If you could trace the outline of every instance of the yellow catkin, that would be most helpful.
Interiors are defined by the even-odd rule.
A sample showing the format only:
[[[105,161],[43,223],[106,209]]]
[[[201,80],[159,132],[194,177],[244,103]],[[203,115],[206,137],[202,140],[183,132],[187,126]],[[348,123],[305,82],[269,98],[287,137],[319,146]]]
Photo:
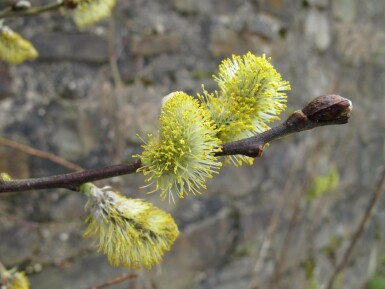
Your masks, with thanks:
[[[160,129],[157,136],[149,135],[149,141],[143,146],[144,150],[142,155],[136,156],[141,158],[143,166],[140,170],[149,177],[145,180],[151,184],[155,184],[155,189],[150,192],[160,191],[162,200],[168,196],[169,202],[175,202],[174,195],[174,191],[180,199],[191,193],[194,195],[200,194],[202,190],[206,188],[205,181],[218,171],[221,164],[214,155],[220,150],[221,142],[216,136],[217,132],[216,126],[210,117],[210,112],[195,99],[183,92],[176,92],[164,97],[160,119]]]
[[[76,0],[77,6],[72,12],[72,17],[74,21],[79,28],[83,28],[92,25],[109,16],[116,3],[116,0]]]
[[[0,61],[8,62],[12,64],[19,64],[25,61],[30,59],[34,59],[38,57],[38,53],[31,43],[18,34],[13,31],[9,28],[5,26],[0,27]]]
[[[86,220],[88,226],[85,232],[85,237],[96,239],[98,250],[103,252],[113,266],[120,266],[130,268],[139,268],[144,267],[149,269],[154,265],[160,263],[165,252],[169,251],[179,233],[178,229],[171,215],[161,210],[150,203],[143,200],[127,198],[108,188],[101,189],[91,184],[85,184],[80,189],[89,197],[86,207],[89,214]]]
[[[29,289],[29,281],[24,272],[17,271],[16,269],[6,270],[2,264],[0,262],[0,284],[2,289]]]
[[[4,172],[0,173],[0,183],[1,181],[4,182],[8,182],[12,181],[12,179],[10,175],[7,173]]]
[[[269,129],[268,123],[278,119],[281,112],[285,110],[286,106],[285,104],[287,96],[285,91],[290,90],[290,86],[288,82],[283,80],[281,76],[276,70],[265,55],[258,57],[249,52],[243,56],[239,56],[233,55],[232,58],[226,59],[220,64],[218,74],[213,76],[219,87],[219,92],[210,93],[203,89],[203,94],[198,94],[198,98],[210,110],[211,116],[218,128],[218,137],[224,142],[229,142],[238,140],[249,137]],[[227,158],[237,165],[246,162],[251,164],[253,159],[243,156],[232,156]]]
[[[24,272],[18,272],[14,274],[13,277],[11,284],[6,288],[8,289],[28,289],[29,287],[29,282],[27,277],[26,277]]]

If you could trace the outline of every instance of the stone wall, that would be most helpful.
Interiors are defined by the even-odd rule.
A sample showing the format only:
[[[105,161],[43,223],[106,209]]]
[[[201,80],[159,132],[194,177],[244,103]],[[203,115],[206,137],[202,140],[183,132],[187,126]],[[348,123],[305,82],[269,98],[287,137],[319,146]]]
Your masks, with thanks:
[[[384,161],[385,101],[385,39],[384,0],[332,0],[212,0],[169,0],[161,1],[139,0],[118,1],[113,21],[106,21],[80,32],[64,15],[54,14],[8,21],[9,25],[33,41],[40,54],[39,60],[16,66],[0,65],[0,130],[2,136],[54,153],[85,168],[90,168],[130,160],[131,155],[140,151],[141,140],[135,134],[144,136],[157,128],[161,97],[173,91],[182,90],[194,94],[201,91],[201,83],[208,90],[216,89],[211,77],[222,58],[251,51],[256,54],[266,53],[283,76],[292,86],[288,101],[288,112],[299,108],[318,95],[335,93],[352,99],[354,110],[350,123],[344,126],[326,127],[289,137],[271,144],[253,166],[233,167],[228,165],[208,185],[208,190],[200,196],[181,200],[176,207],[160,201],[157,195],[148,195],[140,188],[144,179],[139,175],[116,178],[98,184],[115,186],[127,195],[148,199],[173,214],[181,230],[181,235],[160,266],[150,271],[139,271],[139,278],[131,283],[130,288],[204,289],[213,288],[250,288],[255,281],[262,288],[270,288],[278,263],[282,271],[278,288],[308,288],[305,268],[311,264],[316,278],[321,285],[325,284],[346,247],[369,199],[380,168]],[[60,189],[0,196],[0,260],[8,266],[18,265],[29,273],[32,288],[83,288],[106,280],[125,271],[110,267],[104,256],[97,254],[88,240],[82,238],[84,227],[84,197]],[[359,289],[380,266],[384,256],[385,202],[382,198],[372,221],[339,282],[340,288]],[[63,167],[6,147],[0,147],[0,170],[19,178],[44,176],[67,172]],[[339,187],[323,198],[312,202],[307,201],[306,194],[316,177],[327,173],[332,168],[337,168],[340,178]],[[266,244],[270,245],[263,259],[258,257],[264,237],[271,228],[271,215],[278,206],[280,211],[276,229]],[[119,74],[111,72],[110,59],[116,59]],[[287,248],[282,262],[281,253],[283,245]],[[110,288],[129,288],[123,284]],[[286,238],[289,227],[292,233]]]

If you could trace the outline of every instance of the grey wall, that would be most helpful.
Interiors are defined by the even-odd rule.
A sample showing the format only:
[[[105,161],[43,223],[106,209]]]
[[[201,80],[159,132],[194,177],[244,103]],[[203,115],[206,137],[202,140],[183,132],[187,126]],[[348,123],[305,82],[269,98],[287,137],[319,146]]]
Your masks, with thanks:
[[[354,110],[350,123],[344,126],[326,127],[289,137],[271,144],[252,167],[224,167],[220,175],[209,182],[208,190],[198,197],[183,199],[175,206],[159,201],[158,195],[145,195],[142,176],[126,176],[98,183],[112,185],[127,195],[148,199],[173,214],[181,230],[181,235],[160,266],[150,272],[140,271],[140,277],[129,285],[120,285],[111,288],[247,288],[252,280],[260,282],[260,288],[269,288],[275,265],[281,263],[282,275],[278,288],[307,288],[304,264],[313,264],[315,276],[320,284],[325,284],[339,259],[369,199],[380,167],[384,161],[385,103],[384,99],[385,67],[385,2],[381,0],[310,0],[306,1],[272,0],[238,0],[234,1],[176,0],[159,1],[139,0],[119,1],[114,18],[115,31],[111,30],[111,23],[105,21],[89,29],[79,31],[62,15],[54,14],[8,21],[9,25],[33,41],[40,53],[39,60],[16,66],[0,65],[0,135],[54,153],[85,168],[90,168],[130,160],[131,154],[140,152],[140,141],[136,134],[144,135],[156,130],[161,98],[172,91],[183,90],[192,94],[199,92],[202,82],[209,91],[216,88],[211,78],[222,58],[251,51],[256,54],[266,53],[283,76],[292,86],[288,101],[288,112],[299,108],[318,95],[335,93],[352,99]],[[83,288],[120,274],[124,269],[111,268],[104,257],[96,253],[89,241],[82,239],[84,227],[84,198],[73,192],[57,190],[48,190],[0,197],[0,260],[9,266],[18,265],[30,273],[32,288]],[[340,282],[341,288],[360,288],[380,265],[384,250],[384,202],[383,198],[375,215]],[[20,178],[44,176],[67,172],[65,168],[5,147],[0,147],[0,169]],[[338,188],[320,200],[308,203],[305,196],[315,177],[326,174],[333,166],[339,171],[340,181]],[[254,269],[263,238],[268,230],[271,214],[282,203],[276,232],[268,241],[269,246],[258,272]],[[109,59],[116,57],[123,85],[117,85],[109,64]],[[285,239],[294,211],[298,212],[290,240]],[[288,247],[284,262],[277,261],[283,244]]]

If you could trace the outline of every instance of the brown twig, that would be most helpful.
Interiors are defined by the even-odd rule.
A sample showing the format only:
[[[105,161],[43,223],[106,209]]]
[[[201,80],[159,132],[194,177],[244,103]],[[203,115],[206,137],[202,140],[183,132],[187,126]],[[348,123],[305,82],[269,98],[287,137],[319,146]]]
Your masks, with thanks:
[[[121,107],[121,98],[123,86],[123,81],[119,70],[118,63],[118,54],[116,50],[115,39],[116,41],[116,23],[114,15],[116,6],[112,13],[112,17],[109,17],[108,30],[108,46],[109,64],[115,92],[111,97],[111,101],[114,107],[114,111],[119,111],[119,107]],[[116,162],[120,157],[122,151],[124,147],[124,142],[122,126],[122,112],[118,113],[113,113],[113,123],[112,121],[114,132],[115,130],[113,161]]]
[[[319,96],[301,110],[295,112],[282,124],[253,137],[233,142],[223,144],[222,151],[216,154],[216,156],[222,156],[240,154],[255,158],[261,156],[265,145],[269,142],[287,135],[321,126],[341,124],[347,123],[350,116],[352,105],[349,100],[337,95]],[[48,177],[0,182],[0,193],[35,190],[40,189],[63,188],[73,190],[77,190],[81,184],[85,183],[127,174],[135,173],[143,165],[139,159],[130,164],[125,164],[115,165],[73,173]]]
[[[300,159],[297,159],[289,174],[288,179],[283,190],[280,195],[279,201],[274,210],[270,218],[267,230],[263,237],[261,244],[253,270],[252,275],[248,289],[258,289],[259,283],[258,274],[263,264],[270,247],[273,238],[277,228],[279,224],[279,217],[283,207],[288,201],[289,193],[293,187],[292,177],[295,173],[300,165],[301,164]]]
[[[256,136],[234,142],[223,144],[222,152],[216,154],[219,156],[240,154],[255,158],[261,156],[265,145],[269,142],[290,134],[312,129],[316,127],[331,125],[344,124],[348,122],[352,108],[352,103],[347,99],[337,95],[327,95],[325,96],[320,96],[316,98],[301,110],[296,111],[283,123]]]
[[[12,215],[4,212],[0,212],[0,223],[2,223],[4,219],[13,224],[18,225],[21,227],[32,229],[37,229],[39,226],[39,224],[35,222],[24,219],[21,218],[15,215]]]
[[[281,277],[282,272],[282,268],[285,264],[290,243],[291,242],[294,230],[296,227],[300,216],[303,211],[303,206],[300,201],[301,197],[305,190],[304,189],[298,191],[296,199],[297,201],[293,210],[290,221],[289,226],[283,241],[282,245],[276,265],[272,279],[272,283],[270,287],[272,289],[274,289],[278,287]]]
[[[119,71],[118,62],[117,64],[118,57],[115,44],[116,25],[114,17],[109,17],[108,32],[108,45],[109,63],[111,71],[112,77],[115,87],[121,88],[123,85],[123,81],[121,75]]]
[[[137,278],[137,274],[131,274],[127,273],[122,275],[121,275],[110,280],[102,284],[94,286],[87,288],[88,289],[100,289],[108,287],[112,285],[118,284],[121,283],[126,280],[129,280]]]
[[[379,180],[376,184],[373,194],[369,202],[360,222],[356,230],[353,235],[349,246],[343,255],[341,260],[336,267],[334,271],[327,284],[326,289],[332,289],[335,281],[339,274],[341,273],[348,263],[358,241],[365,229],[371,217],[376,204],[378,201],[381,194],[384,189],[385,179],[385,165],[382,169]]]
[[[0,181],[0,193],[24,191],[58,188],[65,188],[71,190],[78,191],[80,185],[87,182],[91,182],[117,176],[135,173],[142,165],[141,161],[138,160],[130,164],[122,164],[114,165],[72,173],[40,178],[18,180],[3,182]]]
[[[60,157],[54,154],[33,148],[29,146],[1,137],[0,138],[0,145],[3,145],[23,152],[27,154],[41,158],[43,158],[47,159],[68,169],[74,171],[79,171],[84,170],[79,166]]]
[[[2,11],[0,11],[0,19],[3,18],[17,17],[28,16],[36,15],[51,11],[57,11],[62,7],[68,5],[67,1],[60,1],[58,2],[50,3],[46,5],[38,7],[33,7],[23,10],[16,10],[12,9],[12,7],[7,8]]]
[[[296,228],[298,224],[300,216],[305,211],[308,204],[303,204],[301,201],[308,191],[307,185],[307,181],[303,180],[293,197],[294,202],[294,206],[290,220],[289,226],[281,246],[280,250],[273,275],[271,289],[277,288],[279,286],[280,280],[282,276],[282,269],[286,263],[289,246]],[[318,156],[316,152],[320,149],[316,146],[312,150],[309,154],[312,156],[311,160],[314,161],[314,156]],[[311,167],[317,167],[314,162]]]

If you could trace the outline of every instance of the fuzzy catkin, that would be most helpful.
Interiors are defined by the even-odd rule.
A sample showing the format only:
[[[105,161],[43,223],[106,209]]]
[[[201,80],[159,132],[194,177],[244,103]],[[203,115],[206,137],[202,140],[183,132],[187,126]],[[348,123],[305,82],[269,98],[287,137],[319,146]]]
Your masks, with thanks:
[[[91,184],[82,185],[82,189],[88,197],[88,201],[86,205],[86,209],[89,213],[86,222],[88,225],[84,235],[96,240],[98,250],[103,252],[113,266],[120,266],[130,268],[138,268],[145,267],[149,269],[154,265],[160,263],[165,252],[169,251],[179,233],[178,229],[171,215],[161,210],[150,203],[143,200],[127,198],[108,188],[102,190]]]

